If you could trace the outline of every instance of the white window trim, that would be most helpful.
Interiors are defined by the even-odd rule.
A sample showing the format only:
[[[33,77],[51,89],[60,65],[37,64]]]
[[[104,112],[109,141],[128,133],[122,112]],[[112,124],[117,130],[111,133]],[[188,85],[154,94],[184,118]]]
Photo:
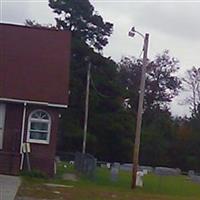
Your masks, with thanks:
[[[49,144],[50,142],[51,126],[51,118],[50,114],[46,111],[41,109],[36,109],[38,110],[33,110],[29,115],[28,122],[27,137],[27,142],[31,143],[44,144]],[[48,131],[43,131],[46,132],[47,132],[47,140],[31,139],[30,139],[31,123],[32,122],[34,121],[35,122],[47,122],[48,120]],[[42,120],[38,119],[31,119],[32,114],[36,112],[39,112],[37,111],[41,111],[47,114],[49,118],[49,120],[41,119]],[[41,130],[38,131],[42,132]]]

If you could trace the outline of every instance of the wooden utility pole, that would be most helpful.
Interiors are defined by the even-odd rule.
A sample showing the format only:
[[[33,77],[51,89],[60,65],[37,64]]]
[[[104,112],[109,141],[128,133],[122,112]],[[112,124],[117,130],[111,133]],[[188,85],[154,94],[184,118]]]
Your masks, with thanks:
[[[86,150],[87,133],[88,117],[89,100],[89,96],[90,80],[90,74],[91,66],[91,62],[89,62],[88,66],[87,75],[87,79],[86,92],[85,107],[85,112],[84,127],[84,135],[83,142],[82,153],[85,154]]]
[[[141,128],[142,122],[143,106],[145,87],[146,69],[147,63],[147,56],[148,46],[149,34],[145,34],[144,40],[143,55],[143,62],[141,78],[139,96],[139,100],[137,118],[136,131],[135,138],[134,151],[133,155],[133,159],[132,178],[132,182],[131,187],[133,190],[136,186],[136,180],[139,163],[139,156],[140,144]]]

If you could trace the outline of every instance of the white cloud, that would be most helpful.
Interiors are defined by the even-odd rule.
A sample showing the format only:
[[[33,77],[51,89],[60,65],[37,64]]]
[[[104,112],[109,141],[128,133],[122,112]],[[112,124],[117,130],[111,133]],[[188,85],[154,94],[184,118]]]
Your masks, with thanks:
[[[1,12],[2,19],[1,19],[3,22],[19,24],[24,24],[24,23],[26,19],[30,19],[38,21],[38,22],[43,24],[47,24],[52,23],[50,24],[55,24],[54,15],[52,11],[49,7],[48,4],[48,0],[36,1],[38,0],[33,1],[29,1],[17,0],[13,1],[6,0],[2,1],[2,8]]]

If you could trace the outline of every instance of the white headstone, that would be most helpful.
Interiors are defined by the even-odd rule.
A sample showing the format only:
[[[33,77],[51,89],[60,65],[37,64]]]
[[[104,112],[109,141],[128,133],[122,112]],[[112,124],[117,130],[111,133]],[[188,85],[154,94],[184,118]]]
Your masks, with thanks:
[[[142,170],[144,175],[147,175],[148,174],[148,170],[147,169],[143,169],[145,170]]]
[[[117,181],[119,172],[119,168],[116,168],[114,165],[111,169],[111,180],[113,181]]]
[[[109,163],[106,164],[108,169],[112,168],[111,167],[111,164]]]
[[[136,186],[143,187],[143,179],[144,173],[142,171],[138,171],[137,173],[136,180]]]

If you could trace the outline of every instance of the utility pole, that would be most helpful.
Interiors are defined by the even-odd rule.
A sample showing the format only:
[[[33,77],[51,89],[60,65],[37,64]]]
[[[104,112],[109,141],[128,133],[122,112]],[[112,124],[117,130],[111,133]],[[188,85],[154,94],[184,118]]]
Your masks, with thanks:
[[[140,144],[141,128],[142,122],[143,106],[145,87],[146,69],[147,63],[147,57],[148,45],[149,35],[150,34],[146,33],[144,38],[143,57],[143,62],[141,78],[139,96],[139,100],[137,118],[136,131],[135,138],[134,151],[133,155],[133,159],[132,178],[132,182],[131,187],[133,190],[136,186],[136,180],[138,168],[139,162],[139,156]]]
[[[91,68],[91,64],[90,60],[88,64],[87,75],[87,79],[86,92],[85,107],[85,111],[84,126],[84,134],[83,143],[82,152],[84,155],[86,151],[86,147],[87,133],[88,117],[89,99],[89,95],[90,81],[90,72]]]

